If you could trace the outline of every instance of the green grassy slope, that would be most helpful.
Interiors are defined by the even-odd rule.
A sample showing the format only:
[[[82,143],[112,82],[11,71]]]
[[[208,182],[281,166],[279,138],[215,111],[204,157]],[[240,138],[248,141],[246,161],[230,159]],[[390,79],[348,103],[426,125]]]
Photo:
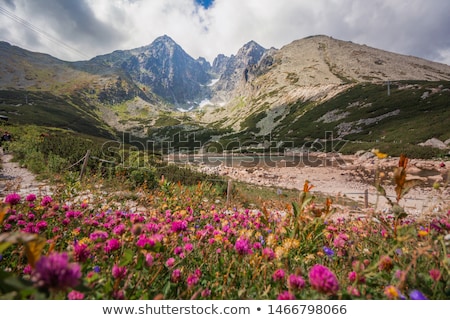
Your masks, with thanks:
[[[15,124],[34,124],[40,126],[63,128],[90,135],[95,136],[110,138],[114,136],[113,130],[106,125],[98,116],[94,107],[87,104],[82,100],[73,95],[63,97],[54,95],[48,92],[31,92],[15,90],[0,90],[0,114],[9,117],[9,122]]]
[[[356,150],[382,146],[395,154],[405,151],[439,154],[443,151],[420,147],[416,145],[431,138],[437,138],[443,141],[450,138],[450,129],[448,125],[450,117],[450,82],[424,82],[417,81],[409,82],[392,82],[388,96],[386,84],[361,83],[334,98],[323,103],[307,101],[300,101],[289,106],[288,112],[272,132],[272,139],[289,142],[298,147],[302,146],[311,141],[332,137],[350,142],[342,151],[352,152]],[[245,122],[247,129],[237,136],[250,137],[252,132],[258,132],[258,121],[263,117],[265,112],[250,116]]]

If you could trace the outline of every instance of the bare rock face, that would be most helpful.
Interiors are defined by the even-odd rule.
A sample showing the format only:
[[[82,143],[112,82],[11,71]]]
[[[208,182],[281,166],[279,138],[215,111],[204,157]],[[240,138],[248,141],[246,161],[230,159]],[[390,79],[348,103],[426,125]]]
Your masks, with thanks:
[[[431,138],[423,143],[418,144],[421,146],[429,146],[433,148],[434,148],[443,149],[441,150],[449,149],[449,146],[445,143],[440,140],[435,138]]]
[[[232,99],[233,93],[239,85],[249,82],[253,75],[253,71],[263,56],[266,51],[267,50],[254,41],[250,41],[241,48],[236,55],[229,57],[220,54],[214,61],[212,67],[212,72],[219,75],[219,79],[212,88],[212,101],[216,103],[225,103]]]

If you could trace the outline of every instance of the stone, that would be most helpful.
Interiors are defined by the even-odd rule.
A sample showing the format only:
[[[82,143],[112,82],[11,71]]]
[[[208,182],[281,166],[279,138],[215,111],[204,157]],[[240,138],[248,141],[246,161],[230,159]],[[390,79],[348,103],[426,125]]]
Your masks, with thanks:
[[[438,148],[444,150],[448,148],[448,147],[445,143],[440,140],[436,138],[433,138],[429,139],[423,143],[419,143],[420,146],[429,146],[433,148]]]

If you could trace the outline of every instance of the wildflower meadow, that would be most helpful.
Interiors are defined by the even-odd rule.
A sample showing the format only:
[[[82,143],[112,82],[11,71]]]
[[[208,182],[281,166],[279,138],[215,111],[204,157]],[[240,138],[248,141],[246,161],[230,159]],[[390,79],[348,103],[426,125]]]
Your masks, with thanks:
[[[416,216],[394,210],[387,212],[368,211],[356,216],[346,216],[328,199],[316,198],[308,181],[294,203],[278,208],[254,207],[250,208],[215,200],[224,198],[210,182],[200,182],[193,187],[162,180],[153,190],[136,189],[131,200],[86,184],[76,192],[61,187],[52,194],[34,194],[22,195],[12,192],[4,198],[0,215],[0,296],[4,299],[67,299],[78,300],[123,299],[127,300],[152,299],[379,299],[448,299],[450,295],[450,211],[444,207],[438,212]]]

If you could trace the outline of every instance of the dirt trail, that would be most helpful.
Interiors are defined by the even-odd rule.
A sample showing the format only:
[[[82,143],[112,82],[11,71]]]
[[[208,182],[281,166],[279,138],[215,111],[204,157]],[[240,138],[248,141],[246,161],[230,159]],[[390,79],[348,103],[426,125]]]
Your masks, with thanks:
[[[1,153],[0,188],[0,196],[4,197],[7,193],[15,192],[23,196],[25,196],[30,193],[34,193],[38,195],[42,194],[43,195],[52,193],[49,186],[43,182],[37,180],[35,175],[25,168],[21,167],[18,163],[12,161],[14,155]]]

